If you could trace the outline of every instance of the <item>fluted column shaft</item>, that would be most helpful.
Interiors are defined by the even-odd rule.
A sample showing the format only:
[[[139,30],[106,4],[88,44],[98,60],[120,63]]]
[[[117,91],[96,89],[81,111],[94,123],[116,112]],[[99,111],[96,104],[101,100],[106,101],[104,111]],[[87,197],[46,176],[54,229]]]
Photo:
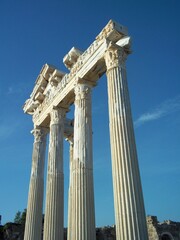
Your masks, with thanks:
[[[63,146],[64,126],[64,122],[65,110],[61,108],[56,108],[51,111],[50,131],[49,148],[48,171],[47,181],[46,198],[45,216],[44,229],[44,240],[63,240],[64,224],[63,226],[64,220],[64,185],[63,162]]]
[[[71,239],[72,223],[72,169],[73,159],[74,143],[72,135],[71,137],[67,138],[67,139],[69,142],[70,147],[69,152],[70,157],[69,168],[69,185],[68,202],[68,240]]]
[[[126,76],[125,59],[126,61],[127,53],[123,48],[113,46],[106,52],[105,59],[107,68],[108,90],[110,135],[112,162],[113,185],[116,228],[116,240],[148,240],[145,214],[143,198],[138,163],[135,141],[133,125],[131,113],[130,101]]]
[[[72,220],[72,228],[70,238],[69,240],[95,240],[95,221],[94,198],[93,175],[92,148],[92,130],[91,97],[91,87],[86,84],[78,84],[75,88],[75,105],[74,140],[74,149],[72,169]]]
[[[38,128],[36,127],[32,132],[34,136],[34,141],[32,159],[32,166],[30,182],[29,191],[28,202],[26,220],[25,229],[24,240],[41,240],[42,230],[42,216],[43,202],[44,180],[44,162],[45,156],[46,142],[46,138],[47,130],[43,128]]]

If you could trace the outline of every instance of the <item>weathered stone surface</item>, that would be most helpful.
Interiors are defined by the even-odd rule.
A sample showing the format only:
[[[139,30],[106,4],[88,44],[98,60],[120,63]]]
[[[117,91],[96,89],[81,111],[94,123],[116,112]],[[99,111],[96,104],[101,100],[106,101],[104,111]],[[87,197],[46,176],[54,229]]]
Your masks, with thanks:
[[[91,86],[87,84],[78,84],[75,88],[75,112],[74,135],[74,145],[73,160],[71,168],[72,173],[71,174],[72,193],[71,210],[72,210],[70,222],[71,222],[71,232],[69,237],[68,235],[68,240],[95,240],[95,220],[94,197],[93,174],[92,149],[92,124],[91,101]]]
[[[143,199],[137,158],[136,149],[127,84],[125,60],[131,51],[131,40],[125,27],[111,20],[110,20],[93,42],[83,53],[76,48],[72,48],[63,60],[70,72],[67,75],[51,65],[45,64],[41,70],[30,98],[24,104],[24,112],[31,114],[35,126],[50,128],[49,156],[46,200],[44,234],[44,240],[58,240],[63,239],[63,156],[63,138],[73,138],[73,144],[70,151],[71,156],[70,169],[69,204],[68,222],[69,226],[68,235],[68,240],[95,240],[95,224],[94,199],[92,148],[91,95],[92,88],[96,86],[98,80],[106,71],[108,80],[109,113],[112,162],[113,181],[115,208],[116,230],[116,240],[144,240],[148,239]],[[65,119],[65,113],[69,108],[71,104],[75,104],[74,125],[74,129],[72,123]],[[32,200],[35,209],[38,205],[37,200]],[[29,218],[27,225],[32,225]],[[34,240],[31,236],[28,240]]]
[[[30,182],[29,191],[28,202],[26,220],[25,233],[24,240],[40,240],[41,238],[42,226],[42,219],[43,203],[44,181],[44,161],[45,157],[46,141],[47,129],[45,129],[41,127],[36,127],[32,132],[34,136],[34,142],[32,160],[32,166]]]
[[[33,115],[33,120],[36,125],[44,124],[48,126],[49,124],[48,115],[51,112],[52,106],[58,106],[59,104],[62,106],[70,104],[74,102],[74,86],[79,82],[79,78],[84,79],[88,79],[88,81],[96,83],[96,82],[106,71],[106,67],[104,63],[104,55],[110,43],[116,43],[125,36],[127,35],[127,28],[119,24],[114,21],[110,20],[108,24],[107,24],[96,38],[96,40],[81,54],[80,50],[73,48],[70,51],[67,55],[67,59],[71,59],[72,65],[70,68],[70,73],[64,75],[57,85],[58,86],[53,87],[48,84],[54,71],[59,71],[54,66],[47,64],[44,65],[38,77],[37,78],[35,86],[32,93],[29,98],[25,103],[24,108],[24,112],[28,113]],[[35,97],[39,91],[46,96],[42,102],[35,100]]]
[[[148,230],[149,240],[180,240],[180,223],[178,222],[174,222],[170,220],[165,221],[160,223],[157,218],[156,216],[148,216],[147,219],[147,224]]]
[[[145,217],[145,213],[142,193],[138,163],[136,149],[131,112],[130,102],[127,83],[126,74],[125,61],[127,57],[127,53],[124,48],[115,46],[112,45],[106,52],[105,59],[107,67],[108,89],[108,95],[109,109],[111,150],[114,196],[116,227],[116,233],[117,239],[130,240],[144,240],[148,239]]]
[[[69,51],[69,52],[63,59],[63,61],[65,65],[68,69],[71,69],[73,66],[77,61],[79,57],[83,52],[80,50],[74,47]]]
[[[74,140],[73,136],[70,136],[65,139],[69,142],[70,146],[69,153],[70,158],[69,167],[69,184],[68,201],[68,231],[67,229],[68,233],[68,239],[69,239],[73,238],[71,237],[72,229],[72,211],[73,201],[72,203],[73,199],[72,196],[73,192],[72,185],[72,179],[73,175],[72,173],[73,161],[74,145]]]
[[[50,132],[49,148],[48,171],[47,179],[46,200],[45,216],[44,231],[44,235],[43,240],[54,240],[63,239],[64,219],[64,184],[63,161],[63,146],[64,126],[64,122],[65,114],[66,110],[61,108],[56,108],[51,111]]]

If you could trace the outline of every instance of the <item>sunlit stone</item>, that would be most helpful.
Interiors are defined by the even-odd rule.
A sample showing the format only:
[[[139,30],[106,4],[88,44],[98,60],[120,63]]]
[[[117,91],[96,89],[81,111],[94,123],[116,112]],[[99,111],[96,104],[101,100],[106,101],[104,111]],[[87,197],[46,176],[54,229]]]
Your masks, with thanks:
[[[109,117],[110,127],[110,135],[114,197],[116,229],[116,240],[148,240],[143,198],[135,142],[127,80],[126,75],[126,58],[131,52],[131,40],[128,35],[127,28],[119,24],[114,21],[110,20],[108,24],[104,27],[93,43],[83,52],[78,49],[73,47],[64,57],[63,62],[70,72],[66,74],[49,64],[45,64],[41,70],[29,99],[24,104],[24,112],[32,115],[33,122],[37,129],[49,129],[50,134],[49,143],[49,148],[45,215],[44,233],[43,240],[63,240],[64,188],[63,157],[63,139],[66,138],[70,144],[70,171],[68,213],[68,240],[95,240],[95,220],[92,147],[92,128],[91,93],[96,85],[99,78],[106,72],[108,84]],[[45,137],[38,141],[35,133],[35,140],[33,154],[32,172],[30,182],[30,187],[28,200],[27,215],[25,234],[25,240],[41,240],[42,224],[43,177],[45,146]],[[71,104],[75,104],[74,120],[65,119],[66,113],[69,109]]]

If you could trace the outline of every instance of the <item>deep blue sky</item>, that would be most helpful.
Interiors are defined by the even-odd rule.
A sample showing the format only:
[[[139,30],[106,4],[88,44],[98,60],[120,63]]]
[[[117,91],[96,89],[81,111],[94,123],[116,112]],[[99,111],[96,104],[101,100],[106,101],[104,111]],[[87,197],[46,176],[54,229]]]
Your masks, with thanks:
[[[0,0],[0,96],[1,102],[0,133],[0,212],[4,223],[8,221],[13,221],[15,213],[26,208],[29,181],[31,166],[31,160],[33,137],[30,133],[33,127],[30,116],[23,114],[22,106],[31,93],[35,81],[44,63],[52,64],[63,71],[68,71],[64,66],[62,60],[65,54],[74,46],[84,50],[90,45],[101,30],[111,18],[128,27],[133,43],[132,47],[133,53],[127,59],[127,70],[138,154],[146,209],[146,214],[158,216],[159,220],[169,219],[180,222],[180,144],[180,43],[180,0],[166,0],[136,1],[130,0],[92,1],[80,0],[75,1],[39,0]],[[101,226],[114,224],[113,201],[110,151],[109,140],[106,79],[104,75],[99,81],[98,85],[93,92],[94,171],[96,215],[96,225]],[[65,182],[65,226],[67,219],[68,160],[68,144],[65,142],[64,160]]]

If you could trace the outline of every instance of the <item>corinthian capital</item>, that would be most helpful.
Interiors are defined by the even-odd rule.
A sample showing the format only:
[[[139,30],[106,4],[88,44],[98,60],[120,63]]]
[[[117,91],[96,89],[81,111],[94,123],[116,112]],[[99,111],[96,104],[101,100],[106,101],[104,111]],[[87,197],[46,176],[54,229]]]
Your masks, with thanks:
[[[107,71],[111,69],[112,68],[119,67],[117,66],[125,67],[125,62],[127,57],[127,53],[125,49],[121,47],[113,47],[111,48],[110,48],[106,51],[105,56],[105,61],[107,69]]]
[[[31,132],[34,136],[34,142],[43,142],[45,139],[48,132],[48,129],[47,128],[39,127],[35,127]]]
[[[75,94],[75,100],[85,99],[89,99],[91,94],[91,89],[92,87],[90,85],[86,84],[82,83],[84,84],[78,83],[80,84],[77,84],[74,90]]]
[[[51,125],[54,124],[58,124],[63,121],[65,116],[66,110],[67,109],[61,108],[53,108],[50,115],[51,119],[50,125],[51,123]]]

